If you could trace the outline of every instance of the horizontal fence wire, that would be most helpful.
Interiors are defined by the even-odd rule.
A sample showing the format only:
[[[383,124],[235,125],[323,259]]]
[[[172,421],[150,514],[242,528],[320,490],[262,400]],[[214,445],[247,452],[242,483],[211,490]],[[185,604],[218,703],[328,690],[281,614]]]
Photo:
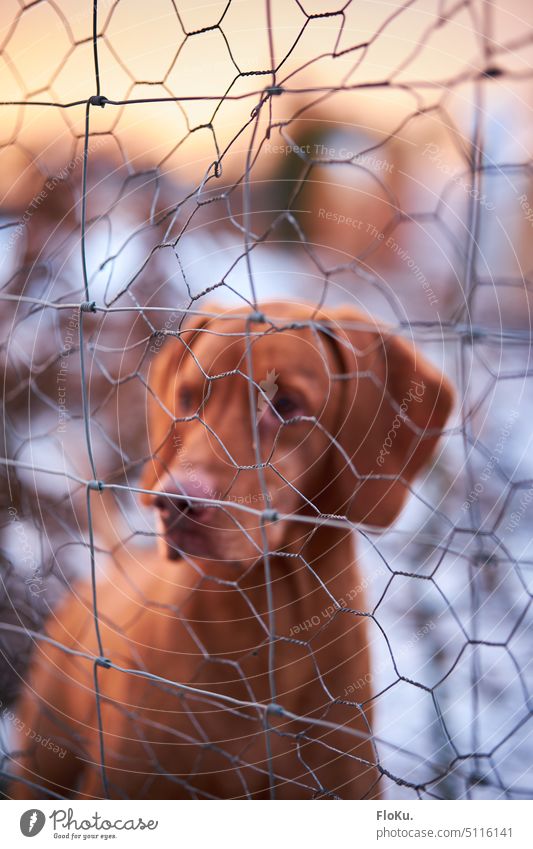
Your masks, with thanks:
[[[27,245],[0,293],[6,312],[4,458],[9,531],[19,532],[33,567],[37,593],[18,597],[23,580],[5,538],[4,597],[0,644],[6,667],[2,774],[6,789],[19,755],[9,749],[13,721],[6,702],[20,691],[26,674],[19,651],[51,646],[90,669],[99,743],[97,771],[104,797],[117,793],[108,773],[114,733],[106,729],[103,688],[109,671],[146,682],[174,698],[190,719],[188,732],[175,731],[180,743],[197,747],[199,772],[205,751],[238,776],[241,797],[251,797],[257,780],[274,799],[288,782],[301,797],[344,796],[324,786],[305,745],[318,740],[322,758],[362,760],[352,747],[371,736],[377,775],[366,796],[379,791],[393,798],[525,798],[532,793],[531,768],[520,753],[533,753],[529,731],[531,674],[527,642],[531,600],[527,510],[533,485],[533,470],[522,462],[529,441],[527,395],[531,341],[528,273],[491,270],[487,214],[493,173],[521,187],[531,179],[531,160],[495,157],[487,118],[491,86],[527,83],[532,71],[505,61],[531,45],[531,32],[498,43],[493,32],[490,2],[439,3],[403,60],[381,79],[350,81],[413,3],[394,3],[369,37],[358,42],[347,22],[356,2],[321,12],[295,0],[302,24],[282,56],[277,56],[275,3],[259,4],[268,36],[268,65],[246,71],[224,28],[237,3],[229,0],[210,24],[191,30],[178,2],[169,4],[167,16],[179,29],[179,45],[156,97],[135,96],[136,79],[113,46],[112,24],[123,2],[92,2],[91,77],[85,67],[86,97],[67,101],[55,98],[53,86],[1,102],[2,110],[84,111],[80,155],[72,169],[79,191],[58,212],[49,230],[5,207],[0,227],[11,251]],[[434,478],[423,484],[405,479],[414,517],[381,534],[342,513],[325,513],[291,482],[306,511],[278,510],[266,479],[277,467],[262,458],[257,398],[266,395],[252,360],[256,340],[308,330],[319,345],[341,344],[345,332],[373,329],[372,320],[338,319],[328,331],[321,315],[354,284],[379,295],[394,317],[387,329],[442,357],[455,382],[458,414],[443,429]],[[259,617],[238,578],[229,581],[260,624],[267,658],[268,698],[258,699],[240,660],[221,659],[243,683],[242,698],[180,679],[124,663],[107,653],[99,604],[99,567],[132,542],[154,548],[157,532],[132,527],[130,499],[144,495],[215,507],[255,550],[263,576],[268,609]],[[137,475],[156,450],[133,452],[106,414],[125,392],[121,415],[129,419],[154,398],[146,370],[165,343],[189,347],[191,319],[207,322],[198,333],[236,340],[245,345],[239,376],[247,383],[254,462],[244,466],[198,413],[187,418],[202,425],[237,477],[253,471],[259,484],[256,503],[238,502],[222,492],[199,497],[142,486]],[[268,543],[271,524],[295,523],[308,540],[322,528],[351,531],[369,565],[363,583],[371,599],[366,607],[358,589],[350,599],[335,597],[325,577],[302,554],[290,555],[310,575],[324,600],[314,622],[295,622],[290,634],[279,632],[272,558],[283,556]],[[458,188],[456,171],[434,195],[431,212],[408,212],[408,194],[397,198],[376,168],[392,142],[405,138],[412,121],[428,118],[453,126],[446,99],[468,88],[472,106],[470,133],[453,139],[466,166],[460,178],[468,188],[463,220],[447,219],[449,183]],[[173,185],[164,164],[139,168],[134,160],[115,166],[92,148],[115,130],[92,130],[97,115],[155,105],[178,108],[187,128],[175,148],[208,133],[216,155],[193,186]],[[354,256],[329,255],[308,235],[304,193],[310,184],[325,185],[316,168],[345,168],[370,174],[373,187],[393,211],[376,236]],[[323,122],[333,96],[354,97],[371,92],[410,96],[413,108],[391,131],[347,157],[299,131],[308,114]],[[409,252],[399,253],[403,225],[438,230],[458,260],[439,291],[437,312],[413,314],[371,262],[382,241],[395,253],[401,271],[416,274],[427,301],[429,284]],[[314,646],[338,617],[367,620],[379,649],[370,649],[376,667],[371,698],[360,700],[357,682],[334,694],[319,668]],[[83,574],[90,577],[94,652],[51,638],[43,624],[54,605],[39,593],[45,562],[51,564],[44,579],[58,588],[71,583],[70,545],[83,551]],[[262,248],[295,246],[314,278],[311,318],[263,312]],[[49,379],[67,358],[79,391],[77,411],[67,416],[77,435],[55,455],[40,448],[41,433],[23,427],[20,412],[56,410]],[[479,40],[479,56],[452,73],[426,80],[405,75],[433,38],[463,12],[462,24]],[[225,87],[213,73],[207,94],[172,93],[169,79],[192,42],[208,35],[224,41],[231,72]],[[288,643],[307,652],[322,688],[322,711],[287,709],[277,687],[277,655]],[[147,737],[173,725],[163,717],[140,718],[130,705],[121,709],[144,744],[149,773],[139,793],[148,793],[159,776],[190,798],[216,798],[190,775],[169,774]],[[202,287],[190,282],[187,235],[215,226],[219,216],[232,230],[225,270],[208,275]],[[265,760],[250,759],[246,749],[207,740],[195,712],[219,711],[264,738]],[[267,203],[268,181],[257,169],[274,139],[292,168],[278,177],[290,187],[283,201],[273,200],[266,225],[257,204]],[[319,22],[337,27],[333,47],[286,72]],[[297,777],[285,778],[274,753],[279,739],[286,736],[301,764]],[[125,98],[107,89],[103,44],[129,81]],[[338,64],[337,82],[301,84],[302,72],[325,59]],[[103,540],[98,523],[105,497],[113,505],[122,536],[116,543]],[[218,113],[243,101],[253,105],[235,131],[218,133]],[[117,238],[110,239],[112,217],[123,202],[145,205],[140,220],[128,216]],[[18,327],[31,369],[10,366],[10,340]],[[72,51],[82,42],[68,13],[51,3]],[[2,40],[1,54],[11,66],[10,41],[31,7],[21,9]],[[189,104],[212,104],[211,118],[194,126],[185,110]],[[504,302],[518,288],[520,321],[507,320]],[[488,289],[502,298],[492,312],[478,309],[478,297]],[[19,780],[44,796],[63,796],[28,775]],[[203,663],[216,662],[187,623]],[[201,368],[208,396],[225,371],[214,376]],[[259,546],[246,528],[246,517],[253,517],[261,537]],[[460,299],[446,303],[446,293],[457,279]],[[331,706],[347,710],[343,722],[329,719]],[[198,593],[206,576],[184,551],[182,555],[198,572]],[[125,365],[118,376],[109,363],[122,353]],[[358,211],[373,196],[353,191]],[[492,427],[486,445],[480,433],[480,417]],[[363,725],[370,702],[375,710],[370,729]],[[71,238],[76,239],[80,265],[73,265]],[[227,294],[234,298],[221,309],[211,304]],[[67,486],[61,497],[53,492],[57,477]],[[365,478],[346,456],[356,483]],[[155,399],[168,418],[168,435],[175,415]],[[65,499],[77,506],[70,517],[63,510]],[[158,269],[169,288],[151,281]],[[239,291],[234,282],[237,267],[245,284]],[[493,394],[502,385],[512,386],[507,395]],[[308,416],[308,424],[322,428],[319,417]],[[67,191],[63,176],[53,194]],[[339,450],[333,433],[323,436]]]

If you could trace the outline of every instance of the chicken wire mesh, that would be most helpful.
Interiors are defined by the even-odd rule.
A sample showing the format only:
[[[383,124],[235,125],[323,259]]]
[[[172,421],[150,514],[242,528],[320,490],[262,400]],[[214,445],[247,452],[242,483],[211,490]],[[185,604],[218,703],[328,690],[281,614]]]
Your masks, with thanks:
[[[156,726],[173,729],[164,715],[147,721],[123,704],[150,766],[137,795],[156,793],[162,775],[179,795],[211,799],[200,778],[206,751],[220,758],[220,771],[236,774],[240,789],[230,795],[254,796],[255,781],[274,799],[288,780],[302,797],[343,796],[324,785],[304,746],[312,736],[323,758],[351,759],[358,719],[374,709],[370,730],[378,778],[367,791],[395,798],[525,798],[531,794],[530,537],[532,474],[529,463],[530,243],[530,12],[525,5],[482,2],[377,3],[225,3],[196,8],[192,3],[101,2],[68,4],[51,2],[6,5],[2,35],[2,303],[4,396],[2,570],[2,771],[5,791],[16,760],[15,729],[21,730],[16,698],[26,681],[29,649],[47,642],[44,621],[79,577],[90,578],[94,594],[86,599],[96,637],[94,651],[58,642],[65,657],[82,651],[96,712],[100,759],[90,767],[101,778],[103,795],[119,793],[105,771],[116,741],[102,712],[101,686],[110,667],[159,689],[191,720],[180,742],[197,753],[186,771],[161,764],[150,734]],[[306,504],[304,491],[292,520],[307,516],[303,531],[309,540],[317,527],[353,527],[362,579],[350,598],[338,597],[302,554],[296,558],[317,584],[316,610],[279,631],[269,569],[278,552],[264,540],[255,563],[262,571],[267,608],[259,614],[241,577],[231,581],[263,632],[261,640],[238,659],[208,651],[180,606],[167,612],[185,625],[197,648],[196,669],[188,682],[154,672],[140,655],[134,669],[106,653],[100,632],[97,582],[131,550],[139,564],[151,555],[158,535],[149,510],[139,506],[139,470],[151,454],[145,420],[151,364],[194,316],[231,318],[276,297],[302,301],[326,310],[347,302],[358,305],[409,339],[449,376],[457,391],[456,405],[429,471],[413,484],[407,508],[385,534]],[[320,642],[339,618],[368,622],[371,681],[341,680],[333,693],[317,668],[323,699],[319,712],[294,714],[276,691],[275,653],[289,642],[314,659]],[[257,461],[248,467],[258,475],[257,501],[237,503],[226,490],[209,499],[246,536],[241,517],[252,514],[262,528],[276,508]],[[265,757],[256,761],[238,740],[209,740],[198,704],[265,738]],[[241,698],[199,685],[206,665],[216,662],[244,682]],[[251,391],[264,400],[248,411],[256,442],[260,413],[271,404],[268,375],[244,372]],[[270,693],[259,699],[247,670],[249,652],[266,651]],[[289,781],[272,754],[272,738],[284,738],[301,770]],[[144,608],[154,604],[136,574],[120,574]],[[35,777],[19,780],[43,795],[58,795]],[[281,335],[295,330],[294,318],[271,323]],[[339,744],[316,735],[343,726]],[[67,741],[86,763],[84,740]],[[249,322],[241,335],[248,346],[255,327]],[[196,594],[208,577],[199,567]],[[56,742],[67,745],[65,725]],[[313,317],[299,325],[316,329]]]

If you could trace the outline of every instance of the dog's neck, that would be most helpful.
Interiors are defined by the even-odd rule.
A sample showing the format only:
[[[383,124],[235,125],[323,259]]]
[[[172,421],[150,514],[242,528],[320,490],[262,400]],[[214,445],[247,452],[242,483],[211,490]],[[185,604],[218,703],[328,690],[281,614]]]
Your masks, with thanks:
[[[271,552],[267,561],[259,556],[255,562],[241,565],[212,561],[170,561],[157,558],[147,573],[148,585],[144,588],[145,596],[176,611],[177,616],[190,622],[193,630],[199,628],[205,649],[210,655],[237,657],[265,644],[267,634],[272,633],[278,638],[278,651],[283,652],[301,640],[306,641],[313,635],[307,623],[319,628],[333,616],[335,609],[348,606],[364,607],[351,533],[323,526],[316,528],[302,548],[302,524],[294,522],[291,534],[293,543],[287,542],[282,555]],[[162,624],[168,629],[169,645],[179,634],[179,651],[183,651],[183,634],[177,629],[173,617],[169,616]]]
[[[300,542],[292,547],[293,553],[300,555],[294,560],[297,567],[290,570],[296,583],[295,596],[305,600],[318,589],[325,601],[329,593],[335,598],[343,596],[354,584],[359,579],[352,531],[321,525],[311,534],[303,547]],[[300,538],[303,525],[299,524],[296,529]]]

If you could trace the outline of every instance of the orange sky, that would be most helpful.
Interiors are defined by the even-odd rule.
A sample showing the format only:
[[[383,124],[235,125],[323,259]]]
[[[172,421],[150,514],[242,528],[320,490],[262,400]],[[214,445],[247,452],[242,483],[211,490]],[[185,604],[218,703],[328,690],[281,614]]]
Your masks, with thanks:
[[[475,1],[465,10],[460,3],[424,0],[410,4],[408,0],[357,0],[346,9],[343,32],[341,16],[311,18],[292,53],[282,64],[277,79],[292,89],[378,82],[392,78],[397,83],[410,83],[409,89],[373,88],[327,98],[321,109],[322,118],[348,127],[357,121],[374,132],[388,134],[399,120],[422,106],[435,104],[444,94],[441,88],[413,87],[414,82],[442,81],[484,66],[482,38],[477,34],[483,22],[483,8],[490,5],[493,47],[522,36],[532,22],[533,14],[529,0],[502,0],[499,6]],[[187,37],[183,34],[216,24],[227,2],[198,2],[178,0],[181,25],[169,0],[101,0],[99,16],[101,93],[114,100],[154,97],[221,96],[238,74],[270,68],[266,4],[263,0],[233,0],[220,28]],[[21,13],[15,0],[2,0],[0,19],[0,87],[4,100],[52,100],[58,102],[84,100],[96,91],[91,36],[91,2],[87,0],[44,0]],[[189,135],[186,127],[210,122],[217,100],[92,108],[91,130],[109,132],[109,149],[124,157],[176,171],[179,176],[197,179],[217,156],[212,133],[208,128]],[[0,192],[3,197],[14,174],[31,175],[34,158],[45,172],[54,173],[70,156],[84,128],[84,105],[62,110],[43,107],[4,107],[0,127]],[[306,16],[294,0],[271,0],[275,64],[281,63],[306,23]],[[224,102],[213,121],[219,145],[222,149],[248,120],[259,96]],[[235,96],[256,92],[271,82],[271,76],[249,75],[237,79],[230,92]],[[274,118],[286,118],[311,97],[302,93],[274,99]],[[500,54],[495,59],[516,73],[529,70],[530,48],[511,55]],[[340,0],[300,0],[309,15],[337,10]],[[233,146],[233,157],[225,168],[242,168],[250,134],[246,134]],[[470,96],[463,86],[452,95],[450,109],[461,109],[461,98]],[[331,54],[367,42],[369,46],[332,58]],[[438,28],[436,9],[443,9],[450,18]]]

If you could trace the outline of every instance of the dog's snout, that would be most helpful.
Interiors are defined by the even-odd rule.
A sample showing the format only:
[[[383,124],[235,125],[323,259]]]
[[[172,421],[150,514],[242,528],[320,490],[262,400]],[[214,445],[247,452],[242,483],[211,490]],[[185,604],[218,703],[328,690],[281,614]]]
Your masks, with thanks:
[[[183,481],[178,479],[168,480],[164,483],[164,491],[157,494],[154,500],[154,505],[160,513],[162,519],[166,525],[170,524],[181,516],[187,515],[191,518],[200,519],[205,519],[210,510],[209,499],[213,497],[212,487],[196,475],[194,479]]]

